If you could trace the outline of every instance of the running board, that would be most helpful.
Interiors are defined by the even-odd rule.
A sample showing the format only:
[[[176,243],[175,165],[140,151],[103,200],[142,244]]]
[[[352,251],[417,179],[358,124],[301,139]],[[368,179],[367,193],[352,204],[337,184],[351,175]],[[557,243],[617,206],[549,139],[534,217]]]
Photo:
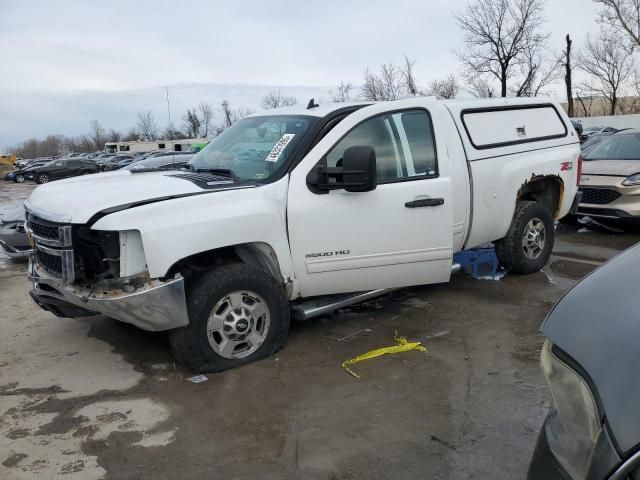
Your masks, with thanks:
[[[370,291],[338,295],[326,296],[308,300],[297,304],[291,308],[291,315],[294,320],[302,321],[311,319],[351,305],[364,302],[392,292],[399,289],[399,288],[378,289]],[[461,268],[460,264],[456,263],[452,265],[452,273],[458,272]]]
[[[294,320],[302,321],[324,315],[341,308],[358,303],[364,302],[391,292],[397,290],[397,288],[392,288],[388,289],[379,289],[370,291],[354,293],[342,295],[334,295],[327,297],[320,297],[316,299],[311,299],[296,305],[291,308],[291,313]]]

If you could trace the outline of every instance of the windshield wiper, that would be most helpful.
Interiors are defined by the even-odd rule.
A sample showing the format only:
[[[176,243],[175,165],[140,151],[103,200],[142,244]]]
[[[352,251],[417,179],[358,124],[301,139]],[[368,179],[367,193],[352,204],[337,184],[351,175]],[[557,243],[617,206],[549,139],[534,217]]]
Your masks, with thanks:
[[[230,169],[220,168],[200,168],[192,167],[195,173],[205,172],[224,177],[230,178],[237,181],[241,179]]]

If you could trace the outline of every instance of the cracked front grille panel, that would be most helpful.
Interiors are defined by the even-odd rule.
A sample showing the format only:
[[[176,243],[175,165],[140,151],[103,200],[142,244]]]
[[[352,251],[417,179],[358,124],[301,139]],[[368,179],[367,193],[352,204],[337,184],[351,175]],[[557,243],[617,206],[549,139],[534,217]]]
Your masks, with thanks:
[[[580,203],[590,204],[601,205],[607,204],[612,202],[621,196],[621,194],[615,190],[598,188],[579,188],[583,195]]]
[[[48,273],[55,276],[59,277],[63,277],[63,265],[62,258],[59,256],[52,255],[37,249],[35,252],[38,264]]]

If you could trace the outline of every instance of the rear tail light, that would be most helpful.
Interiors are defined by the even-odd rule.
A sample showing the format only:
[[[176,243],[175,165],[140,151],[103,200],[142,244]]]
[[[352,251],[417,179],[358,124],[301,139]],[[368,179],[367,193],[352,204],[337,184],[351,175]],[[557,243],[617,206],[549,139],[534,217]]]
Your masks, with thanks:
[[[582,155],[579,155],[577,162],[577,172],[576,185],[579,185],[582,173],[583,159]]]

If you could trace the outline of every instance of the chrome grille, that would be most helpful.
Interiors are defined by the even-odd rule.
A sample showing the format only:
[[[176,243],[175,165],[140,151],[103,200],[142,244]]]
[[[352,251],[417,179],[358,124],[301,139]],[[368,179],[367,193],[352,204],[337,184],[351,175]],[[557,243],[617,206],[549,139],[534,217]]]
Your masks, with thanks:
[[[74,257],[72,248],[71,225],[57,223],[45,220],[27,212],[26,230],[33,243],[33,259],[36,269],[65,283],[72,283],[75,277]]]
[[[71,245],[71,225],[65,224],[60,224],[44,220],[31,214],[27,214],[27,227],[30,234],[36,241],[46,245],[60,247],[66,247]]]

